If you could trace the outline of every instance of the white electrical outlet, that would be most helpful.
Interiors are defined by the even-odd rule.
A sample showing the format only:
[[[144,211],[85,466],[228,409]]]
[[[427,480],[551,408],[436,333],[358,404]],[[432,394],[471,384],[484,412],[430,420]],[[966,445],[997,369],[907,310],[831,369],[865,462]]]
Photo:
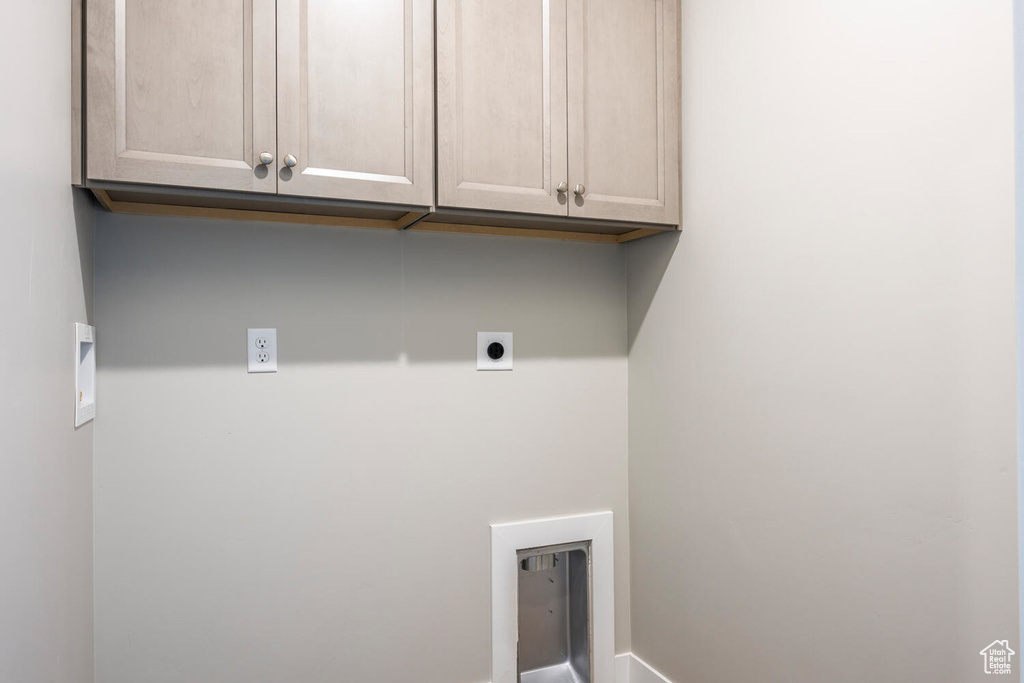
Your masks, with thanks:
[[[277,372],[277,341],[276,328],[250,328],[247,332],[248,373],[272,373]]]
[[[478,332],[477,345],[478,356],[477,361],[477,370],[504,370],[511,371],[513,367],[513,332]]]

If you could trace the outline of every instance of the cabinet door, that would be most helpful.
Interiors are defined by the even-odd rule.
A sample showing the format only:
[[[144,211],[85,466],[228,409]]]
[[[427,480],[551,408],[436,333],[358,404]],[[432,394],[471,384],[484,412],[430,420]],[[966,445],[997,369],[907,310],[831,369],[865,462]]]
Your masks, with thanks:
[[[275,53],[275,0],[89,0],[87,7],[87,172],[90,179],[265,192],[276,192],[277,176],[259,161],[261,152],[276,152]]]
[[[679,221],[679,131],[678,0],[568,0],[568,89],[570,216],[603,219],[673,224]]]
[[[433,0],[278,0],[278,133],[280,194],[431,206],[433,201]],[[284,165],[293,156],[295,164],[291,169]]]
[[[566,216],[566,196],[555,188],[566,179],[565,0],[438,0],[437,36],[438,44],[438,205]]]

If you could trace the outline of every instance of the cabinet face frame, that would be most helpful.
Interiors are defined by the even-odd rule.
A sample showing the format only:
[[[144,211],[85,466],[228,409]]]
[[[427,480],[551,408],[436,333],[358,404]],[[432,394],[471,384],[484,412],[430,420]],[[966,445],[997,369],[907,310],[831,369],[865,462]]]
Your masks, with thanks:
[[[71,7],[71,135],[71,184],[76,187],[84,185],[84,168],[83,164],[84,144],[83,130],[84,114],[84,103],[83,99],[84,89],[84,31],[83,0],[72,0]]]
[[[242,133],[243,148],[239,158],[220,158],[215,155],[183,154],[128,148],[128,56],[127,15],[131,0],[90,0],[86,3],[87,99],[87,174],[89,179],[271,193],[277,190],[277,178],[272,169],[259,165],[260,152],[268,151],[276,155],[276,73],[275,36],[276,10],[274,0],[238,0],[243,21],[243,82],[237,84],[243,91]],[[183,3],[181,11],[190,13],[178,26],[152,25],[130,39],[144,44],[159,32],[186,27],[194,19],[191,6]],[[168,146],[173,146],[175,140],[167,140]]]
[[[467,109],[486,110],[492,102],[467,102],[464,97],[464,68],[462,61],[464,11],[468,0],[437,0],[437,92],[438,206],[480,209],[562,216],[567,215],[567,194],[557,192],[557,185],[567,181],[566,143],[566,0],[535,0],[542,14],[542,25],[536,37],[542,48],[542,110],[540,135],[542,139],[542,177],[539,186],[523,186],[490,182],[467,177],[465,166],[467,148],[464,116]],[[501,149],[502,135],[496,131],[493,137],[477,136],[474,143],[483,155],[489,145]],[[528,78],[536,75],[522,71],[512,77]],[[481,45],[480,59],[493,54]]]
[[[325,2],[330,9],[332,0],[278,0],[277,66],[278,150],[279,194],[285,195],[432,206],[434,196],[433,76],[434,50],[433,0],[404,0],[403,27],[393,27],[400,31],[405,48],[402,81],[399,86],[404,96],[404,172],[399,174],[370,173],[363,169],[310,167],[310,146],[317,144],[309,135],[310,116],[309,43],[307,20],[310,2]],[[379,98],[388,84],[376,84],[366,92],[331,93],[336,98]],[[282,165],[287,154],[296,157],[296,165],[290,169]],[[338,69],[360,68],[358,64],[338,63]],[[373,136],[372,122],[362,134]],[[344,11],[343,3],[336,3],[337,11]],[[390,131],[380,130],[380,136],[391,135]]]
[[[588,108],[587,77],[589,49],[600,50],[607,46],[596,41],[588,46],[588,12],[600,12],[600,4],[581,0],[568,0],[567,52],[568,56],[568,149],[570,189],[581,183],[586,190],[580,198],[572,194],[569,203],[569,217],[669,224],[679,224],[679,122],[680,110],[678,14],[678,0],[604,0],[617,3],[653,5],[655,23],[653,41],[645,41],[643,36],[620,31],[621,39],[638,42],[633,50],[626,44],[628,54],[637,54],[646,48],[655,51],[654,61],[657,73],[640,73],[625,58],[616,64],[622,78],[653,79],[656,84],[656,111],[650,112],[657,120],[656,133],[640,126],[620,125],[614,132],[628,140],[632,135],[636,142],[635,148],[654,145],[658,155],[656,198],[609,192],[600,193],[591,181],[587,153],[590,144],[601,144],[601,140],[589,141],[588,114],[599,117],[607,110],[598,104]],[[602,175],[619,173],[625,184],[640,169],[624,164],[602,169]]]

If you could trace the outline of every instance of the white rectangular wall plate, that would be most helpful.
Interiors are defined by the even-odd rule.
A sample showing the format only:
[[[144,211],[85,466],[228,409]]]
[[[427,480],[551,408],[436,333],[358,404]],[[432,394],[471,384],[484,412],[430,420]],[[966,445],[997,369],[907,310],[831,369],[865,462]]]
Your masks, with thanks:
[[[614,600],[614,559],[613,514],[610,510],[594,513],[491,525],[491,682],[496,683],[516,683],[518,679],[518,589],[517,550],[585,541],[591,541],[592,641],[592,682],[597,683],[615,683]]]
[[[93,419],[95,415],[96,359],[95,350],[95,327],[75,322],[75,424],[76,428]]]
[[[248,328],[247,333],[247,349],[248,373],[277,373],[277,341],[276,328]]]
[[[511,371],[513,367],[513,332],[478,332],[477,339],[477,371],[506,370]]]

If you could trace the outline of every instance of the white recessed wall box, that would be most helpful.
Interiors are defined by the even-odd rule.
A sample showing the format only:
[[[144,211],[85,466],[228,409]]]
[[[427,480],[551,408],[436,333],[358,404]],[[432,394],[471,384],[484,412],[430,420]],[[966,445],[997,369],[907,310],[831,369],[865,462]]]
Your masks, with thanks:
[[[96,359],[95,354],[95,328],[86,324],[75,323],[75,427],[79,427],[94,418],[95,414]]]
[[[511,371],[513,367],[513,332],[478,332],[477,345],[477,370],[506,370]]]
[[[613,512],[602,512],[491,525],[491,682],[496,683],[612,683],[617,680],[615,674]]]

